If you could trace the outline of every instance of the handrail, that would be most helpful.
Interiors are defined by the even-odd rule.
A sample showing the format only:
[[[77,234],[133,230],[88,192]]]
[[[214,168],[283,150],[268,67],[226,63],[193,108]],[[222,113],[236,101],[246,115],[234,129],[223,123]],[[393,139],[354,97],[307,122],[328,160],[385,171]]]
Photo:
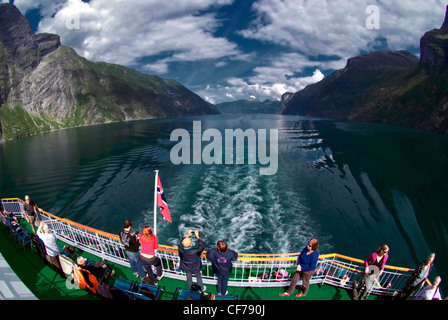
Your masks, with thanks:
[[[98,230],[72,221],[68,219],[58,217],[40,209],[41,220],[47,220],[58,239],[101,258],[130,268],[124,246],[117,235]],[[233,272],[229,280],[229,286],[260,287],[282,287],[288,284],[290,277],[277,277],[276,272],[282,269],[286,271],[291,275],[295,272],[297,256],[301,253],[286,253],[262,254],[240,253],[238,259],[234,264]],[[364,270],[364,260],[354,258],[336,253],[320,255],[316,271],[309,283],[323,283],[348,289],[352,288],[350,283],[355,280],[359,283]],[[371,293],[379,295],[391,295],[403,288],[413,269],[387,265],[379,280],[381,285],[374,288]],[[183,280],[185,279],[185,273],[178,268],[179,261],[178,248],[160,244],[156,254],[161,258],[165,276],[169,278]],[[4,198],[1,202],[6,211],[23,217],[23,207],[24,201],[18,198]],[[211,264],[202,253],[203,271],[202,269],[204,283],[215,284],[216,278],[211,269]]]

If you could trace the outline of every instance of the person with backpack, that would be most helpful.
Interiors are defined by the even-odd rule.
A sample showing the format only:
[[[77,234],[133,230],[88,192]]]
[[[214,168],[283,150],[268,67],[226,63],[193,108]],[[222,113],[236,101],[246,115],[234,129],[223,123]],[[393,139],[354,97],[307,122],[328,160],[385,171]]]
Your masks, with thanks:
[[[227,243],[219,239],[215,247],[206,252],[206,259],[212,262],[212,269],[214,273],[217,277],[217,295],[226,295],[228,282],[232,271],[232,262],[237,260],[238,256],[238,253],[228,248]]]
[[[121,241],[124,245],[129,262],[134,274],[137,278],[144,279],[146,274],[146,272],[142,264],[140,256],[140,245],[141,245],[139,240],[138,235],[133,232],[131,234],[132,225],[132,221],[127,218],[124,222],[124,229],[120,231],[119,235]]]

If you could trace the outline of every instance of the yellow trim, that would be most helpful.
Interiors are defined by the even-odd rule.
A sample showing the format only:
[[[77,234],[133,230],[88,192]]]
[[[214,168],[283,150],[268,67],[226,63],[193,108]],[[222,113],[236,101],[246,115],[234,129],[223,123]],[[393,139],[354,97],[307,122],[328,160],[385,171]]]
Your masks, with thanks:
[[[267,254],[253,254],[239,253],[238,261],[257,261],[261,262],[276,261],[295,261],[300,253]],[[86,226],[72,221],[68,219],[58,217],[41,209],[39,210],[57,220],[61,221],[74,226],[115,240],[120,241],[119,236]],[[324,254],[319,256],[319,259],[324,260],[332,258],[338,258],[362,264],[364,264],[364,260],[354,258],[336,253]],[[178,253],[177,247],[163,245],[159,245],[158,250],[173,253]],[[406,272],[414,271],[414,269],[392,266],[386,265],[385,268],[392,270]],[[20,201],[24,204],[24,201],[18,198],[6,198],[0,200],[7,201]],[[205,253],[200,256],[205,257]],[[337,262],[332,262],[334,263],[338,265]],[[281,257],[286,256],[288,257]]]

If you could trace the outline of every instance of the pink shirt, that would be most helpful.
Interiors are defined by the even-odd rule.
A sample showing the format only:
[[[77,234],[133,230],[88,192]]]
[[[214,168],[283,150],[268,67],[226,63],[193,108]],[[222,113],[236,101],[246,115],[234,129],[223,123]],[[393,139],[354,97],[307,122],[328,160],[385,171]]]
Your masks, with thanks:
[[[374,263],[378,256],[379,255],[375,252],[369,256],[365,261],[365,266],[366,268]],[[388,258],[388,254],[384,254],[382,262],[380,270],[384,270],[385,265]]]
[[[153,240],[149,241],[151,242],[146,242],[142,241],[142,239],[140,236],[140,240],[142,248],[141,253],[142,255],[153,256],[155,255],[155,249],[159,248],[158,247],[158,240],[156,236],[154,236]]]

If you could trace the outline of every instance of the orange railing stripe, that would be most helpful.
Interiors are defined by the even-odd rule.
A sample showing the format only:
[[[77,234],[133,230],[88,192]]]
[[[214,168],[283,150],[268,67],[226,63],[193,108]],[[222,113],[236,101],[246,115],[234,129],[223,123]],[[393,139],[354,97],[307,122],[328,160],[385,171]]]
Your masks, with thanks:
[[[294,261],[300,253],[259,254],[252,254],[240,253],[238,260],[243,261]],[[77,223],[68,219],[58,217],[41,209],[39,210],[55,219],[71,225],[100,235],[114,240],[121,241],[118,235],[106,232]],[[336,253],[324,254],[318,257],[323,260],[336,257],[342,259],[358,263],[363,264],[365,260],[354,258]],[[173,253],[178,253],[177,247],[163,245],[159,245],[158,250]],[[386,265],[385,268],[397,271],[409,272],[415,270],[413,269]],[[19,201],[23,203],[25,202],[18,198],[6,198],[0,200],[7,201]],[[201,257],[205,257],[205,250]]]

